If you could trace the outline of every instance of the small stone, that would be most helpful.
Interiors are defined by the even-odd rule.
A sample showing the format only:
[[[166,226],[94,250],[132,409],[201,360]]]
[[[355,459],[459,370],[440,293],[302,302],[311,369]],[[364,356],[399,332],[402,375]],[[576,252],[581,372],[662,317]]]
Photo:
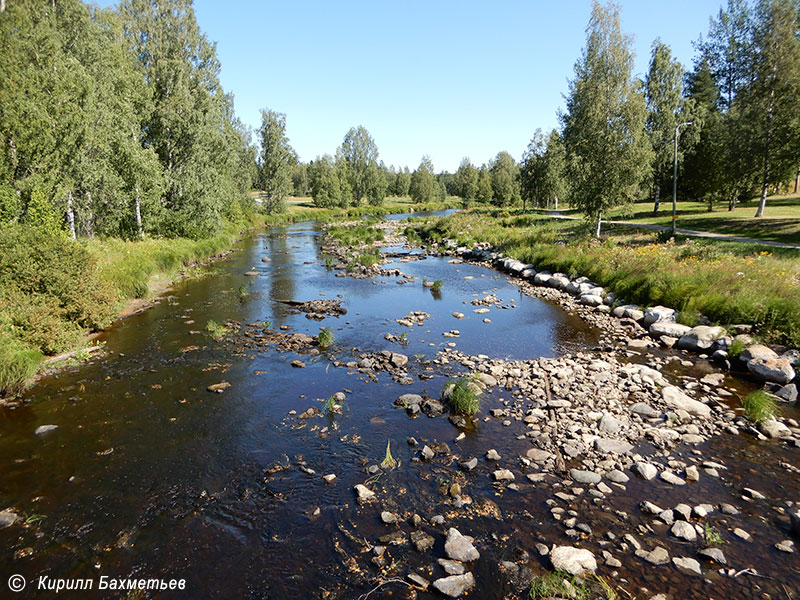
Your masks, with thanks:
[[[362,484],[358,484],[354,486],[354,488],[359,502],[365,502],[374,499],[375,493]]]
[[[500,460],[500,456],[495,449],[490,449],[486,454],[486,458],[487,460],[496,461]]]
[[[686,481],[682,479],[670,471],[664,471],[660,472],[660,479],[672,485],[681,486],[686,484]]]
[[[411,531],[410,538],[415,548],[420,552],[424,552],[433,547],[435,541],[433,537],[421,530]]]
[[[460,533],[456,528],[451,527],[448,531],[447,538],[445,544],[445,552],[450,559],[462,562],[468,562],[476,560],[481,556],[475,548],[471,541]]]
[[[42,435],[54,430],[59,427],[56,425],[41,425],[35,429],[34,433],[37,435]],[[226,387],[230,385],[226,383]],[[213,387],[212,385],[208,388]],[[209,390],[212,391],[217,391],[215,390]],[[220,383],[216,385],[221,385]],[[219,390],[220,392],[223,390]]]
[[[433,586],[436,590],[445,595],[452,598],[458,598],[475,585],[474,576],[470,572],[460,575],[454,575],[438,579],[433,582]]]
[[[622,484],[629,482],[629,477],[624,473],[618,469],[614,469],[606,474],[606,478],[615,483]]]
[[[695,559],[687,557],[673,557],[672,560],[673,564],[681,571],[688,574],[700,576],[702,573],[699,562]]]
[[[335,480],[337,476],[334,474],[328,474],[323,476],[323,480],[327,482],[327,483],[331,483]]]
[[[305,368],[306,364],[303,361],[299,360],[291,360],[290,365],[294,368]]]
[[[445,571],[449,575],[462,575],[465,571],[465,567],[463,563],[456,561],[440,558],[436,561]]]
[[[419,574],[412,572],[407,575],[407,577],[413,584],[418,586],[422,588],[423,590],[427,590],[430,585],[430,582]]]
[[[658,473],[656,467],[651,464],[643,462],[639,462],[634,464],[632,470],[642,478],[649,481],[656,477]]]
[[[589,550],[568,546],[560,546],[553,549],[550,555],[554,569],[568,573],[572,575],[579,575],[585,572],[595,572],[597,568],[596,559]]]
[[[422,449],[421,454],[422,458],[427,461],[429,461],[433,459],[435,455],[434,451],[427,445],[425,445]]]
[[[575,481],[579,483],[586,484],[595,484],[601,482],[601,476],[598,474],[590,471],[574,469],[570,469],[570,477]]]
[[[699,480],[699,472],[696,466],[692,465],[685,469],[685,474],[686,480],[694,482]]]
[[[750,542],[752,541],[752,537],[749,533],[745,531],[740,528],[736,528],[733,530],[733,534],[745,541]]]
[[[705,548],[698,551],[698,555],[709,560],[717,563],[722,565],[726,565],[727,561],[725,557],[723,552],[718,548]]]
[[[515,478],[514,474],[508,469],[500,469],[493,472],[493,476],[496,481],[513,481]]]
[[[387,511],[382,511],[381,514],[381,519],[383,523],[387,524],[391,524],[397,522],[397,517],[394,513]]]
[[[775,543],[775,548],[782,552],[789,553],[789,554],[794,553],[795,549],[794,547],[795,545],[792,540],[784,540],[776,544]]]
[[[669,555],[666,549],[662,547],[658,546],[644,556],[645,560],[650,563],[655,565],[659,565],[668,563],[670,559]]]
[[[16,523],[19,518],[17,514],[10,510],[4,510],[0,512],[0,529],[4,529]]]
[[[682,520],[674,523],[670,531],[675,537],[691,542],[694,542],[697,538],[697,533],[694,527],[688,522]]]

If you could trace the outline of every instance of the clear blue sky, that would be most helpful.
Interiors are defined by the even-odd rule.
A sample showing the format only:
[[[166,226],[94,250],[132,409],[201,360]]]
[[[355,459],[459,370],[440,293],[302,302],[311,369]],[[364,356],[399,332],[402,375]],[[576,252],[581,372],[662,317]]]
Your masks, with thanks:
[[[222,64],[222,83],[227,92],[234,92],[238,117],[254,128],[260,124],[259,108],[266,107],[287,114],[287,135],[303,162],[334,151],[350,127],[361,124],[374,136],[384,163],[415,168],[423,154],[430,154],[436,169],[454,171],[464,155],[479,165],[505,149],[518,160],[537,126],[546,131],[557,125],[557,114],[585,40],[585,28],[592,8],[589,0],[520,0],[491,3],[468,0],[387,2],[379,1],[319,1],[196,0],[195,9],[199,25],[216,45]],[[645,74],[652,41],[659,36],[686,67],[691,67],[695,54],[692,43],[708,30],[709,17],[718,13],[723,0],[624,0],[620,2],[623,30],[634,36],[637,75]]]

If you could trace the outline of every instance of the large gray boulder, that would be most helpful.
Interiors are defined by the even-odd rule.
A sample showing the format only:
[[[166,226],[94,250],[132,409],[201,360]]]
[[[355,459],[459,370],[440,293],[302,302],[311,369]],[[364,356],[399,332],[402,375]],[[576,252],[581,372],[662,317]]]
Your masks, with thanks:
[[[445,545],[445,552],[450,559],[462,562],[468,562],[476,560],[481,556],[469,539],[461,534],[456,528],[449,528]]]
[[[550,554],[551,561],[555,569],[576,576],[586,572],[595,572],[597,568],[597,563],[595,558],[591,552],[585,549],[568,546],[557,546]]]
[[[549,281],[552,276],[549,272],[544,271],[537,273],[534,277],[534,283],[541,286],[545,286],[549,285]]]
[[[662,389],[662,396],[665,402],[670,406],[679,410],[684,410],[692,415],[704,417],[710,416],[711,412],[711,408],[707,405],[699,401],[692,399],[675,386],[667,386]]]
[[[693,328],[679,339],[677,343],[677,348],[694,352],[707,350],[711,348],[717,339],[725,335],[725,331],[722,327],[716,326],[698,326]]]
[[[753,344],[744,349],[739,356],[740,359],[745,362],[756,359],[765,360],[770,360],[777,359],[778,355],[770,348],[761,344]]]
[[[783,358],[767,359],[759,358],[755,358],[747,361],[747,367],[751,374],[764,381],[782,384],[787,384],[795,378],[796,374],[788,360]]]
[[[674,309],[662,306],[658,306],[652,307],[646,310],[644,316],[644,326],[647,327],[656,322],[663,321],[675,322],[676,318],[676,312]]]
[[[671,321],[658,321],[650,324],[649,327],[649,332],[651,336],[656,337],[667,336],[676,338],[680,338],[688,333],[692,329],[688,326]]]
[[[638,305],[623,305],[615,308],[612,312],[613,315],[619,318],[629,318],[637,321],[642,321],[644,317],[644,313]]]

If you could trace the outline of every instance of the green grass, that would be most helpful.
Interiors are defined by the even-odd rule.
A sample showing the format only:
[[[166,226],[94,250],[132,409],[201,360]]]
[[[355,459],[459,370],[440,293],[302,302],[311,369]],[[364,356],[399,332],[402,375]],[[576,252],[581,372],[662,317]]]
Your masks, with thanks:
[[[230,328],[224,325],[218,323],[213,320],[209,320],[206,326],[206,330],[210,333],[211,337],[218,341],[225,337],[230,332]]]
[[[398,468],[400,464],[398,460],[394,459],[391,453],[390,440],[387,440],[387,444],[385,457],[380,466],[385,469],[393,469]]]
[[[724,544],[724,541],[719,532],[713,526],[706,522],[704,526],[704,537],[705,541],[708,546],[716,546]]]
[[[479,410],[481,402],[480,395],[476,392],[474,383],[470,377],[463,377],[449,381],[444,387],[442,396],[447,402],[452,412],[456,414],[471,416],[475,415]]]
[[[377,228],[366,225],[355,226],[329,227],[326,232],[328,236],[338,241],[343,245],[350,246],[369,245],[375,242],[382,241],[385,237],[382,229]]]
[[[377,248],[373,250],[366,251],[357,255],[354,260],[354,263],[366,267],[370,267],[381,262],[381,257],[380,252]]]
[[[588,600],[590,597],[590,591],[585,583],[566,573],[556,571],[535,577],[531,585],[528,597],[532,600],[543,600],[555,598],[571,598],[575,600]]]
[[[318,342],[319,346],[323,349],[327,349],[331,347],[334,342],[334,335],[333,330],[329,327],[325,327],[327,328],[322,329],[318,335]]]
[[[743,401],[743,405],[747,418],[755,423],[761,423],[779,414],[779,408],[774,396],[762,390],[758,390],[747,395]]]
[[[734,339],[731,345],[728,350],[728,355],[732,358],[738,358],[746,346],[744,342],[740,339]]]
[[[434,292],[440,292],[443,286],[443,281],[441,280],[435,280],[431,288]]]
[[[795,250],[771,249],[767,251],[761,246],[701,239],[679,240],[675,243],[658,243],[656,233],[611,226],[606,227],[606,238],[601,244],[593,239],[584,222],[555,220],[536,214],[521,214],[515,210],[478,208],[460,212],[436,221],[410,224],[410,228],[424,241],[440,241],[444,238],[454,239],[460,245],[488,242],[505,254],[534,265],[537,270],[561,271],[571,277],[585,275],[627,301],[646,306],[661,304],[673,307],[695,319],[701,314],[722,325],[750,323],[759,337],[766,341],[798,346],[800,341],[800,252]]]
[[[43,358],[42,353],[35,349],[31,348],[15,338],[0,332],[0,396],[14,396],[22,391],[36,374],[39,365]]]

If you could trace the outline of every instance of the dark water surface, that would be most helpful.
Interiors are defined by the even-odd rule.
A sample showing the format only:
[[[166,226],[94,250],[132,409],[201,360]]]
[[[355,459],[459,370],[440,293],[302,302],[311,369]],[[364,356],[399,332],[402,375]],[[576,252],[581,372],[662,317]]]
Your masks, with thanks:
[[[479,584],[470,597],[500,599],[508,592],[498,581],[497,560],[512,560],[515,546],[527,548],[540,539],[566,539],[548,515],[548,488],[521,485],[521,492],[494,493],[485,464],[468,476],[476,510],[447,512],[438,487],[457,473],[457,464],[414,464],[406,438],[447,442],[458,456],[481,456],[492,446],[509,459],[531,446],[507,433],[497,419],[483,424],[457,445],[453,441],[458,432],[444,417],[411,419],[391,404],[399,394],[413,392],[438,396],[446,374],[400,387],[384,373],[373,383],[330,363],[328,354],[300,356],[276,351],[238,353],[236,344],[213,340],[205,331],[207,321],[271,322],[272,328],[312,334],[331,326],[337,338],[331,353],[348,360],[355,352],[389,349],[412,357],[410,370],[451,341],[467,353],[527,359],[591,346],[598,337],[581,320],[548,303],[525,296],[505,277],[485,268],[430,258],[387,266],[444,283],[440,297],[415,282],[399,286],[395,277],[368,279],[341,278],[323,266],[316,225],[303,223],[272,230],[246,241],[232,257],[211,267],[216,274],[178,284],[171,299],[118,323],[104,334],[108,355],[44,379],[27,393],[28,403],[17,409],[0,408],[0,509],[11,507],[29,523],[0,530],[0,598],[7,597],[7,575],[94,578],[101,576],[186,578],[186,590],[150,597],[177,598],[316,598],[326,589],[338,598],[356,598],[370,589],[344,567],[351,556],[368,572],[369,557],[361,554],[363,544],[394,530],[380,523],[382,506],[406,516],[448,514],[448,522],[477,538],[483,557],[472,569]],[[365,466],[382,461],[388,440],[401,467],[380,479],[373,488],[388,491],[381,504],[357,507],[352,488],[366,479]],[[349,313],[317,322],[296,313],[277,301],[341,298]],[[733,439],[711,450],[759,470],[783,451],[770,445],[744,453]],[[343,415],[299,421],[288,413],[322,406],[322,400],[343,389],[348,393]],[[431,554],[421,555],[412,548],[388,549],[389,554],[412,568],[443,556],[443,530],[428,529],[438,541]],[[475,315],[470,300],[490,291],[512,307]],[[654,570],[627,556],[634,566],[622,574],[657,591],[666,587],[650,581]],[[712,589],[742,590],[742,584],[721,580],[681,592],[684,597],[710,598]],[[769,562],[798,586],[796,557],[772,553]],[[409,329],[394,322],[414,309],[431,313],[423,326]],[[642,484],[633,481],[620,505],[635,514]],[[95,591],[58,594],[58,598],[149,597]],[[588,523],[599,532],[613,527],[614,515],[589,514]],[[384,340],[384,334],[408,331],[406,348]],[[232,383],[222,395],[208,392],[206,386],[223,381]],[[779,498],[797,496],[797,481],[776,493]],[[397,585],[369,597],[403,597]],[[59,428],[40,437],[33,433],[38,426],[53,424]],[[487,409],[498,405],[504,393],[498,390],[487,400]],[[763,536],[753,548],[768,552],[770,538]],[[308,367],[293,369],[289,362],[300,357]],[[761,593],[713,597],[764,598]],[[458,339],[441,336],[453,328],[462,332]],[[338,476],[331,485],[320,478],[329,472]],[[28,591],[20,597],[57,597]],[[451,316],[454,310],[466,314],[462,321]],[[259,277],[243,276],[254,268]]]

